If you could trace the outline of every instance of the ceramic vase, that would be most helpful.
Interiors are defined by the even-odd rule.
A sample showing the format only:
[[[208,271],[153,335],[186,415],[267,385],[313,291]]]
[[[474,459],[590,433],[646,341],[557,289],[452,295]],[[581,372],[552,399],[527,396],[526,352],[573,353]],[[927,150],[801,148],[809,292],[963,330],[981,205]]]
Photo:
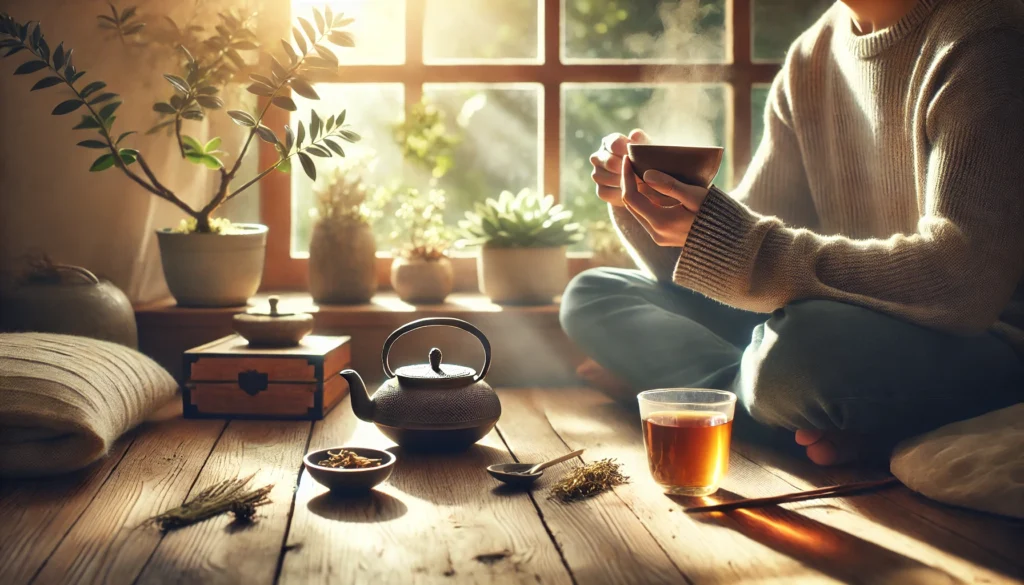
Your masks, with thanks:
[[[452,292],[454,281],[454,275],[450,260],[446,256],[437,259],[407,258],[399,256],[394,259],[391,270],[391,281],[394,289],[401,300],[411,304],[436,304],[443,303],[446,297]]]
[[[376,261],[376,246],[371,226],[360,222],[334,222],[320,221],[314,226],[310,242],[309,259],[309,287],[313,300],[319,304],[357,304],[369,302],[377,288]]]

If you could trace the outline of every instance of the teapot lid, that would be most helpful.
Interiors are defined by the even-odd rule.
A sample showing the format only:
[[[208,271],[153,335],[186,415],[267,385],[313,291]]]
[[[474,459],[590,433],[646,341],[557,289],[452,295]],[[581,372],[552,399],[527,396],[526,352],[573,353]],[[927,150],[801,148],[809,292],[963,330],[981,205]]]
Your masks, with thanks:
[[[432,348],[429,353],[429,363],[403,366],[396,369],[395,374],[403,386],[446,388],[464,386],[473,383],[476,373],[474,369],[460,365],[450,364],[442,364],[442,351],[437,348]]]

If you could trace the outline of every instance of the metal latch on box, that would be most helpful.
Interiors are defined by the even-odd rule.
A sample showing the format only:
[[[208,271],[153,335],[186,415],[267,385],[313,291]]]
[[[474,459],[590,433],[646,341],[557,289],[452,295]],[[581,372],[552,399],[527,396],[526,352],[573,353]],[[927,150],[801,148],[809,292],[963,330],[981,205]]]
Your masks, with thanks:
[[[268,388],[269,379],[269,375],[255,370],[247,370],[238,374],[238,384],[241,390],[251,396],[254,396]]]

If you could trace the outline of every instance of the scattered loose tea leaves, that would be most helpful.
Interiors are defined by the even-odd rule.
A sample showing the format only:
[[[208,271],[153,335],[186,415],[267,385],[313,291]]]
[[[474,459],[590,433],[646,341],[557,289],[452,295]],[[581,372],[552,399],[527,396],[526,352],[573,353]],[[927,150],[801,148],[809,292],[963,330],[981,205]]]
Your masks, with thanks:
[[[621,473],[621,465],[613,459],[605,459],[583,465],[567,473],[550,488],[550,497],[559,499],[566,503],[591,497],[617,486],[628,482],[628,478]]]
[[[352,451],[341,449],[333,452],[328,451],[328,457],[320,461],[318,464],[325,467],[338,468],[364,468],[380,466],[382,463],[382,459],[374,459],[363,457]]]
[[[191,500],[180,506],[148,519],[164,531],[173,530],[196,523],[226,512],[232,513],[237,521],[252,521],[256,514],[256,508],[271,502],[268,496],[274,485],[268,485],[252,490],[247,489],[254,476],[254,474],[244,478],[225,480],[202,491]]]

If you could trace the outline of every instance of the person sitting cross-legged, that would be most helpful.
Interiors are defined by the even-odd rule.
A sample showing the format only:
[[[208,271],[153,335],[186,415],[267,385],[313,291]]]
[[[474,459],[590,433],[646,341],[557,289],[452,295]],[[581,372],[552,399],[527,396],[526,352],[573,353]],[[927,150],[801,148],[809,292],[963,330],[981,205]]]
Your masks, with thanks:
[[[592,269],[575,277],[563,296],[560,319],[569,336],[593,359],[580,372],[632,400],[644,388],[685,387],[730,389],[739,396],[737,432],[746,418],[791,431],[815,463],[834,464],[889,450],[899,439],[1022,401],[1024,397],[1024,23],[1024,3],[1019,0],[845,0],[834,5],[793,44],[771,88],[764,115],[766,132],[747,173],[732,193],[683,184],[655,170],[636,177],[625,151],[628,143],[649,141],[644,131],[607,137],[592,158],[598,197],[606,201],[620,234],[645,270]],[[661,207],[660,195],[675,199],[675,206]]]

